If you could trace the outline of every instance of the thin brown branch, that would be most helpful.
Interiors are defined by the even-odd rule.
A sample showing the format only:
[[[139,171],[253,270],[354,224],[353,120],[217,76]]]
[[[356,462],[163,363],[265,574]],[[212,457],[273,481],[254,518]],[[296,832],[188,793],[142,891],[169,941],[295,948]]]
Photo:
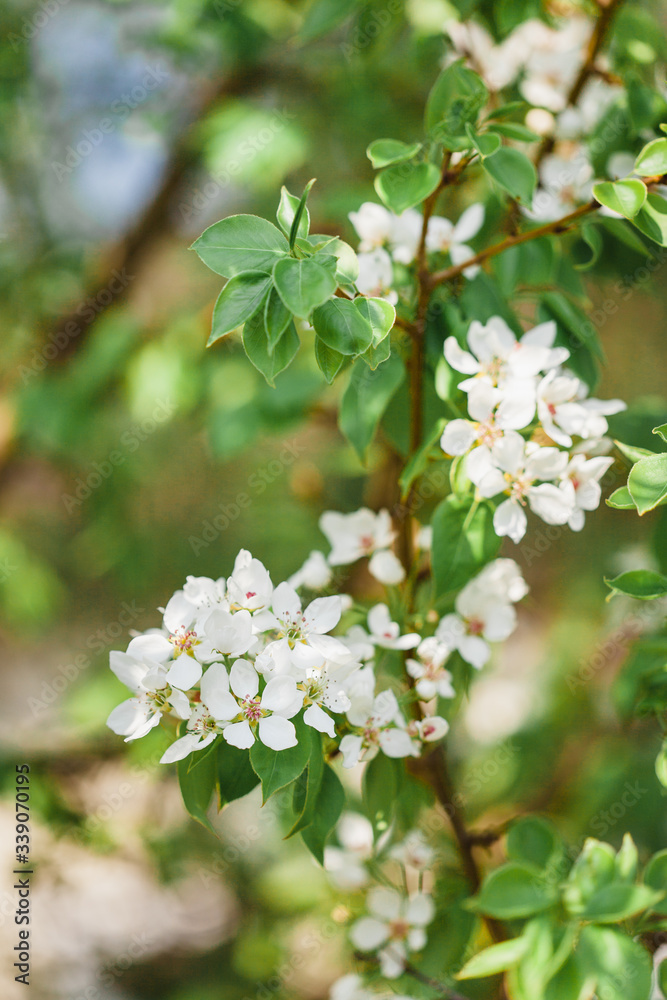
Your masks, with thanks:
[[[462,274],[464,270],[471,266],[482,263],[494,256],[514,246],[522,244],[546,235],[561,234],[567,231],[583,217],[599,209],[600,205],[594,200],[578,208],[573,212],[559,219],[545,224],[535,229],[526,231],[522,233],[510,235],[498,243],[486,248],[459,265],[454,265],[434,273],[430,277],[429,281],[431,290],[439,285],[450,281]]]

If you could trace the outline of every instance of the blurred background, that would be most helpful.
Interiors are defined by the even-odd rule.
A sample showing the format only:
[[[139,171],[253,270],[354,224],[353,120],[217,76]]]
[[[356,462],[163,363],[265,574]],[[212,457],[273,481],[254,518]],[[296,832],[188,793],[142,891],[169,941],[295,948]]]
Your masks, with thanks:
[[[385,445],[381,439],[370,458],[371,480],[335,427],[339,387],[327,388],[307,350],[270,389],[232,338],[204,351],[219,281],[187,247],[207,225],[226,215],[245,211],[273,218],[281,183],[298,192],[311,176],[318,179],[309,202],[314,229],[356,242],[346,214],[374,196],[365,146],[380,135],[418,139],[424,100],[445,52],[443,24],[456,11],[444,0],[317,3],[312,9],[297,0],[156,0],[152,2],[8,1],[3,6],[0,63],[0,313],[3,327],[0,396],[1,775],[7,798],[0,812],[3,883],[0,899],[0,991],[5,998],[23,995],[13,976],[13,777],[15,764],[31,764],[33,846],[33,1000],[200,1000],[279,997],[321,998],[348,963],[340,927],[347,912],[300,843],[282,841],[280,802],[261,811],[254,794],[219,817],[219,843],[185,816],[172,768],[157,765],[166,740],[159,731],[129,748],[105,728],[106,714],[125,695],[108,668],[108,650],[125,647],[129,630],[157,624],[157,610],[188,575],[227,575],[239,547],[249,548],[280,581],[325,543],[316,526],[321,511],[387,502]],[[471,817],[487,824],[529,807],[551,814],[574,845],[590,834],[617,843],[628,828],[645,854],[665,846],[665,809],[652,769],[660,738],[653,724],[629,723],[622,709],[632,694],[614,680],[638,633],[654,626],[661,609],[606,601],[603,576],[665,558],[666,536],[659,511],[640,520],[602,507],[579,536],[532,521],[522,546],[506,545],[531,584],[519,630],[475,688],[452,742],[461,759],[459,778]],[[664,420],[665,266],[638,271],[636,258],[627,284],[598,277],[587,289],[608,359],[598,396],[621,396],[633,405],[615,432],[634,443],[656,448],[649,429]],[[620,464],[607,474],[605,496],[624,480]],[[498,2],[495,13],[511,26],[512,4]],[[454,198],[442,211],[456,219],[463,206]]]

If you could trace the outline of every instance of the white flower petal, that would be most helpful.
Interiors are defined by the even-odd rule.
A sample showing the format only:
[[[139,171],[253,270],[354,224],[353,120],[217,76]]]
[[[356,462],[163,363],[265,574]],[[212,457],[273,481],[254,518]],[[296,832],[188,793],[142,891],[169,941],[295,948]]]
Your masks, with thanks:
[[[225,727],[222,734],[224,739],[231,745],[241,749],[246,749],[254,745],[255,739],[248,721],[244,721],[231,724]]]
[[[298,742],[294,725],[287,719],[279,715],[272,716],[260,719],[258,729],[260,741],[273,750],[278,751],[296,746]]]

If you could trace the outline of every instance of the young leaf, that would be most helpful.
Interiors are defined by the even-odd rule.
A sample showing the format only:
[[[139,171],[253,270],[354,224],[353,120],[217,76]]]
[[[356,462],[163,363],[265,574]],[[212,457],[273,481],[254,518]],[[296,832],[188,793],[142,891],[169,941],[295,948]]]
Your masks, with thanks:
[[[324,375],[327,382],[331,384],[340,370],[346,357],[326,345],[318,335],[315,340],[315,355],[318,366]]]
[[[298,209],[301,200],[296,196],[290,193],[285,186],[282,186],[279,206],[276,214],[277,220],[281,229],[286,236],[290,234],[295,215]],[[298,228],[298,236],[304,238],[308,238],[310,220],[307,208],[303,212]]]
[[[614,182],[599,182],[593,185],[593,196],[599,203],[629,219],[633,219],[642,207],[647,197],[647,190],[645,184],[637,179],[624,179]]]
[[[271,284],[271,277],[259,271],[249,271],[233,276],[222,290],[216,302],[213,313],[211,333],[207,343],[207,347],[239,327],[260,308]]]
[[[292,313],[306,319],[314,309],[328,300],[336,288],[336,258],[330,254],[301,260],[288,257],[277,262],[274,268],[273,275],[274,284],[287,309]]]
[[[472,145],[479,154],[482,159],[495,153],[501,147],[501,141],[500,137],[492,132],[477,134],[468,122],[466,123],[465,130],[468,137]]]
[[[500,123],[493,120],[493,130],[505,137],[515,141],[526,142],[534,142],[539,141],[540,137],[524,125],[513,122],[506,122]]]
[[[563,844],[557,831],[549,821],[538,816],[525,816],[512,823],[507,834],[506,850],[509,858],[521,862],[527,862],[535,865],[541,869],[545,869],[563,854]]]
[[[337,266],[336,277],[339,284],[344,285],[354,283],[359,275],[359,265],[357,255],[351,246],[337,237],[332,238],[322,235],[309,236],[309,241],[313,247],[325,242],[324,253],[334,255],[337,259]]]
[[[265,378],[269,385],[273,386],[276,376],[289,365],[298,351],[300,342],[293,321],[289,324],[270,352],[263,314],[258,313],[246,322],[243,331],[243,342],[246,353],[250,361]]]
[[[266,300],[264,312],[264,324],[267,337],[267,344],[270,355],[292,319],[292,315],[285,305],[276,289],[272,288]]]
[[[464,127],[466,122],[474,123],[480,110],[486,104],[489,92],[480,76],[463,65],[463,60],[458,60],[443,70],[436,81],[427,100],[425,116],[426,131],[430,133],[439,125],[444,132],[455,136],[464,134]]]
[[[554,887],[541,880],[537,868],[515,862],[508,862],[492,872],[485,880],[478,895],[469,900],[467,905],[472,909],[503,920],[522,918],[540,912],[551,907],[557,898]]]
[[[207,266],[220,275],[230,277],[245,271],[259,271],[270,275],[276,260],[288,254],[289,244],[279,229],[266,220],[253,215],[237,215],[226,218],[211,226],[193,243],[192,247]]]
[[[608,1000],[645,1000],[650,995],[652,974],[652,962],[645,948],[638,942],[616,929],[592,926],[582,928],[578,944],[578,963],[585,974],[596,981],[596,994]]]
[[[517,150],[504,146],[491,156],[483,160],[483,167],[487,174],[502,188],[523,205],[530,207],[537,182],[537,174],[534,166],[527,156]]]
[[[625,833],[623,837],[622,845],[617,853],[616,860],[616,874],[618,879],[630,883],[634,883],[636,878],[638,863],[638,851],[633,839],[629,833]]]
[[[629,509],[636,510],[636,506],[626,485],[614,491],[605,501],[607,505],[615,509]]]
[[[611,589],[612,593],[610,597],[616,594],[625,594],[641,600],[651,600],[667,595],[667,577],[650,570],[635,570],[626,572],[613,579],[605,578],[605,582]]]
[[[615,923],[624,920],[637,913],[650,908],[662,899],[665,894],[643,885],[636,885],[625,883],[612,883],[603,887],[590,898],[580,916],[584,920],[599,923]]]
[[[667,138],[658,138],[648,143],[641,151],[637,157],[634,167],[634,171],[642,176],[658,176],[667,173]]]
[[[628,490],[640,516],[653,509],[667,499],[667,452],[643,458],[632,467],[628,479]]]
[[[614,444],[623,455],[633,464],[648,456],[656,454],[657,453],[638,446],[629,445],[618,440],[614,440]]]
[[[300,833],[304,842],[319,863],[324,864],[324,847],[328,836],[339,819],[345,803],[345,791],[336,773],[329,765],[325,765],[320,789],[314,811],[313,821]]]
[[[652,856],[647,865],[643,877],[643,882],[648,886],[653,889],[667,894],[667,849],[658,852]],[[663,898],[663,900],[653,906],[655,912],[665,915],[667,912],[667,898]]]
[[[354,305],[371,327],[373,334],[372,346],[377,347],[389,334],[394,324],[396,316],[395,308],[392,304],[381,298],[359,296],[354,299]]]
[[[652,429],[652,433],[660,436],[663,441],[667,442],[667,423],[659,426]]]
[[[318,335],[324,344],[340,354],[347,355],[359,355],[369,348],[373,339],[373,330],[353,301],[337,297],[326,302],[313,311],[312,323]]]
[[[250,749],[250,761],[253,769],[262,782],[262,798],[264,803],[276,792],[289,784],[301,775],[309,761],[311,744],[308,729],[302,719],[293,719],[297,732],[298,742],[296,746],[278,751],[273,750],[257,739]]]
[[[377,139],[367,147],[367,155],[375,169],[379,169],[395,163],[399,163],[412,158],[418,154],[422,148],[421,143],[416,142],[409,145],[398,140],[390,139]]]
[[[460,980],[490,976],[506,970],[517,964],[526,953],[530,943],[528,938],[522,936],[490,946],[470,959],[455,977]]]
[[[178,762],[177,769],[179,784],[185,806],[190,816],[200,823],[216,836],[219,836],[208,818],[207,814],[217,782],[217,775],[216,756],[209,754],[201,765],[190,770],[189,766],[190,762],[188,757]]]
[[[440,182],[440,171],[433,163],[422,163],[416,164],[405,163],[386,168],[376,176],[374,184],[376,191],[386,206],[393,212],[398,215],[420,203],[432,193]]]
[[[217,758],[217,773],[219,792],[219,803],[221,808],[226,804],[244,796],[254,789],[259,784],[259,779],[252,767],[250,762],[249,751],[239,749],[220,739],[216,748]]]
[[[366,452],[374,436],[380,420],[390,400],[405,377],[405,369],[402,361],[397,355],[393,355],[374,370],[369,369],[362,359],[358,359],[353,366],[349,383],[342,399],[339,416],[340,429],[357,453],[361,461],[365,461]]]
[[[292,250],[300,230],[301,221],[306,210],[306,203],[309,192],[315,182],[314,178],[309,181],[304,190],[296,208],[289,235],[289,245],[290,251]]]

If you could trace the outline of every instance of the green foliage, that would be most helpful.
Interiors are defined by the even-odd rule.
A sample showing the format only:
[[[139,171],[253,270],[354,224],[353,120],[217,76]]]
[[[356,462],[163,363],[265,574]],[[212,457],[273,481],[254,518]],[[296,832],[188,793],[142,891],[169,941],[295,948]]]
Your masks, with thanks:
[[[193,247],[204,263],[216,273],[230,278],[245,271],[257,271],[267,274],[271,274],[276,261],[286,256],[289,250],[289,245],[286,239],[274,225],[266,220],[252,215],[237,215],[228,217],[211,226],[194,242]]]
[[[358,359],[352,367],[349,382],[341,402],[339,418],[340,429],[357,453],[361,461],[365,461],[366,453],[373,439],[379,423],[392,397],[405,378],[405,370],[401,359],[395,354],[374,369],[370,369],[364,359]]]
[[[612,590],[610,597],[616,594],[625,594],[643,600],[652,600],[667,594],[667,577],[655,572],[646,570],[627,571],[611,580],[605,578],[605,582]]]
[[[490,178],[513,198],[527,207],[531,206],[534,192],[537,184],[537,173],[534,166],[527,156],[516,149],[505,147],[490,155],[485,156],[483,163],[483,168]]]
[[[618,181],[597,183],[593,187],[593,195],[599,203],[629,219],[634,219],[646,201],[647,191],[645,184],[641,181],[636,179],[626,179]]]
[[[425,200],[437,188],[440,178],[440,170],[432,163],[403,163],[383,169],[375,178],[375,188],[380,198],[389,209],[396,214],[400,214]]]
[[[501,542],[493,529],[491,507],[486,503],[473,506],[471,499],[461,499],[451,495],[437,507],[432,517],[433,537],[432,549],[433,559],[434,592],[436,600],[444,595],[460,589],[489,561],[497,554]]]

